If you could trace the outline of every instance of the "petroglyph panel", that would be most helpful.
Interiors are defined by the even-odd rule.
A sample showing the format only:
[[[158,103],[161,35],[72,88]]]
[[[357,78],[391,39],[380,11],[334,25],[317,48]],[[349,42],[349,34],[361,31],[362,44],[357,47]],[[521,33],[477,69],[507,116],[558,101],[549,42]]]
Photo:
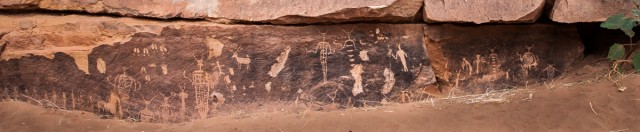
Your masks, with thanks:
[[[454,94],[475,93],[483,93],[494,90],[537,84],[554,79],[562,74],[572,62],[582,56],[583,47],[575,27],[539,24],[533,25],[496,25],[474,26],[459,26],[447,24],[441,25],[434,25],[425,26],[425,38],[428,52],[437,75],[450,88],[446,91],[452,90]]]
[[[213,26],[198,26],[164,27],[160,33],[137,33],[129,40],[123,43],[104,44],[91,49],[89,54],[79,59],[86,59],[88,65],[77,65],[77,57],[63,52],[56,52],[53,57],[32,55],[0,61],[0,84],[3,98],[15,97],[19,94],[26,94],[34,98],[52,100],[55,104],[76,109],[100,113],[108,113],[120,119],[134,119],[145,122],[180,122],[206,118],[218,115],[228,107],[239,106],[249,103],[275,101],[295,102],[302,104],[336,104],[340,106],[363,106],[365,102],[378,102],[382,101],[407,102],[403,96],[419,88],[423,88],[435,82],[435,78],[424,44],[423,25],[415,24],[388,25],[384,24],[355,24],[349,25],[314,26],[241,26],[237,25]],[[33,92],[25,93],[26,88]]]

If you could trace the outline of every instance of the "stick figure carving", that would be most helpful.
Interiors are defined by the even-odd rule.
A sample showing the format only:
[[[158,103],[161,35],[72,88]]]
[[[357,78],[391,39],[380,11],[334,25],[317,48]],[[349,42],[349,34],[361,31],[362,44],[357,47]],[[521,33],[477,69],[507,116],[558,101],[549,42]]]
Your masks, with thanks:
[[[186,120],[187,119],[186,116],[186,101],[185,103],[186,98],[190,97],[189,96],[185,91],[186,87],[182,86],[180,87],[181,91],[178,95],[178,97],[179,97],[181,101],[181,105],[179,113],[180,118],[182,118]]]
[[[328,72],[327,60],[328,56],[333,54],[335,52],[332,48],[331,50],[330,42],[329,44],[326,40],[326,32],[322,33],[321,31],[322,38],[323,37],[321,42],[318,42],[315,51],[312,52],[315,54],[319,52],[320,56],[320,60],[322,68],[323,78],[323,82],[326,82],[327,78],[327,70]]]
[[[171,107],[172,107],[169,103],[169,99],[177,94],[173,93],[172,91],[169,96],[165,96],[165,95],[161,93],[161,95],[163,98],[163,103],[161,105],[161,113],[160,115],[163,122],[169,122],[172,114],[171,111]]]
[[[149,105],[156,96],[153,96],[150,100],[146,100],[144,96],[142,94],[141,96],[143,99],[145,105],[144,109],[139,112],[140,120],[143,122],[151,122],[152,118],[153,120],[154,114],[150,109],[149,111],[148,107]]]
[[[403,66],[403,70],[401,71],[408,72],[407,62],[406,59],[408,56],[406,52],[402,49],[400,44],[398,44],[397,47],[398,47],[398,51],[396,51],[396,55],[394,56],[394,60],[395,59],[399,58]]]
[[[485,62],[481,56],[480,54],[477,54],[476,53],[474,62],[475,66],[475,74],[479,74],[481,72],[480,68],[481,70],[481,66],[483,62]]]

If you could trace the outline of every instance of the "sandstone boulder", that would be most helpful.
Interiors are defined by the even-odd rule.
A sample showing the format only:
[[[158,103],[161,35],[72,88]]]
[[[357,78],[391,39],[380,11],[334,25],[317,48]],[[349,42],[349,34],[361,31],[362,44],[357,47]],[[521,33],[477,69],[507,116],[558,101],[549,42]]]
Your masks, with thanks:
[[[553,8],[551,12],[550,17],[553,21],[564,23],[592,22],[601,22],[606,20],[609,16],[621,13],[628,13],[635,5],[628,0],[556,0]]]
[[[89,22],[56,26],[74,32],[98,30],[106,33],[66,34],[62,30],[37,22],[30,28],[4,29],[8,32],[0,40],[8,45],[6,52],[12,55],[2,54],[0,64],[0,90],[15,94],[4,96],[15,97],[23,94],[39,100],[44,99],[49,100],[61,107],[69,109],[111,113],[117,117],[138,119],[144,122],[179,122],[208,117],[236,110],[249,110],[248,105],[279,102],[323,108],[374,105],[387,101],[394,102],[406,102],[416,98],[411,92],[436,82],[425,50],[422,24],[365,24],[305,26],[229,25],[179,23],[159,24],[150,27],[162,27],[159,32],[147,32],[134,21],[124,22],[117,20],[109,22]],[[128,38],[112,43],[95,44],[113,34],[123,34]],[[43,38],[33,43],[27,33],[37,30]],[[74,47],[83,47],[83,52],[65,50]],[[51,52],[50,56],[41,55],[43,51]],[[63,32],[55,37],[55,32]]]
[[[496,90],[536,84],[551,80],[563,74],[575,60],[582,56],[583,47],[575,27],[537,24],[533,25],[493,25],[471,26],[460,26],[445,24],[443,25],[429,25],[425,27],[425,39],[429,55],[437,77],[448,87],[445,92],[452,91],[458,95],[466,93],[477,94]]]
[[[532,23],[536,21],[541,14],[546,0],[521,0],[517,1],[501,0],[424,0],[424,20],[427,22],[472,22],[477,24],[484,23]]]
[[[104,13],[131,16],[158,18],[164,19],[171,18],[201,19],[205,18],[217,22],[252,22],[265,23],[288,24],[317,23],[361,21],[392,22],[405,22],[412,21],[416,15],[422,4],[422,0],[320,0],[217,0],[147,0],[143,1],[137,0],[132,1],[128,0],[33,0],[26,1],[11,0],[7,1],[0,1],[0,9],[9,9],[13,10],[30,9],[55,10],[62,11],[77,11],[93,13]]]

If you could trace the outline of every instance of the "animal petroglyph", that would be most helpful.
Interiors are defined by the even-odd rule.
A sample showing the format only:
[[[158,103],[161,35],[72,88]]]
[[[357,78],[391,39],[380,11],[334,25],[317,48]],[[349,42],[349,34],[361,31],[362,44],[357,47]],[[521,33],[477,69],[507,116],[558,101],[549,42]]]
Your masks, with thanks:
[[[97,65],[96,65],[99,72],[104,74],[105,72],[106,74],[106,63],[102,58],[98,58],[96,61]]]
[[[362,78],[361,74],[364,72],[363,67],[361,64],[358,64],[354,65],[352,70],[350,70],[351,74],[355,81],[355,83],[353,85],[352,94],[355,96],[363,92]]]
[[[172,92],[169,96],[164,96],[164,94],[160,94],[163,96],[163,102],[160,107],[161,107],[160,114],[160,116],[163,122],[169,122],[172,114],[171,111],[171,107],[173,106],[169,103],[169,99],[174,96],[175,96],[175,93]]]
[[[465,58],[463,56],[462,61],[461,67],[462,66],[461,70],[466,71],[468,71],[468,74],[466,75],[472,75],[473,73],[473,67],[469,61]]]
[[[214,38],[216,36],[210,36],[212,37],[207,37],[206,41],[206,45],[208,49],[208,59],[211,59],[213,57],[219,57],[222,53],[222,52],[224,45],[222,42]]]
[[[401,71],[408,72],[407,60],[405,59],[409,56],[408,55],[404,50],[403,51],[400,44],[398,44],[397,47],[398,47],[398,51],[396,51],[396,53],[394,57],[394,59],[395,59],[399,58],[401,63],[402,63],[403,67],[403,70]]]
[[[277,62],[271,66],[271,68],[269,72],[267,73],[272,77],[276,77],[281,70],[285,67],[285,64],[288,58],[288,56],[291,50],[291,48],[292,47],[288,46],[284,49],[286,50],[280,54],[276,59]]]
[[[395,79],[394,74],[389,68],[385,68],[383,74],[385,78],[385,83],[381,92],[383,94],[388,94],[392,89],[395,84],[396,80]]]
[[[246,65],[245,66],[248,71],[250,68],[251,58],[248,57],[248,54],[246,58],[240,57],[238,57],[237,51],[234,51],[232,57],[233,59],[234,57],[237,63],[239,68],[242,69],[242,65]]]
[[[314,54],[315,54],[319,52],[320,56],[320,61],[322,68],[323,78],[323,82],[326,82],[327,78],[327,73],[328,69],[327,62],[328,56],[334,53],[335,52],[332,48],[331,50],[330,42],[329,44],[326,40],[326,32],[321,34],[323,38],[322,41],[317,44],[315,52],[314,50]]]

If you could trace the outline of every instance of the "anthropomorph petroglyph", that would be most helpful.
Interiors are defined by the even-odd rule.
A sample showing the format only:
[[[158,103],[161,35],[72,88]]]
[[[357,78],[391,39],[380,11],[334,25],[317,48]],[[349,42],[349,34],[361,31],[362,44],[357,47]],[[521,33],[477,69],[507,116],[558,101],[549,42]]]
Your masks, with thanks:
[[[358,95],[358,94],[363,92],[362,77],[361,75],[364,71],[363,66],[361,64],[357,64],[353,66],[352,70],[350,70],[351,74],[355,81],[353,85],[352,93],[354,96]]]
[[[148,108],[149,105],[156,96],[153,96],[150,100],[146,100],[144,96],[141,96],[144,102],[145,106],[143,110],[139,111],[140,120],[143,122],[151,122],[154,116],[154,112],[153,112],[150,110]]]
[[[171,109],[172,105],[169,103],[169,99],[174,96],[175,96],[175,93],[171,92],[172,93],[168,96],[165,96],[165,95],[161,93],[161,94],[163,98],[163,102],[160,107],[161,108],[160,112],[160,116],[163,122],[169,122],[172,115]]]
[[[331,50],[330,42],[329,44],[326,40],[326,32],[322,33],[321,34],[323,38],[321,42],[318,42],[318,43],[314,52],[314,54],[318,53],[319,51],[320,57],[320,61],[322,68],[323,78],[323,82],[326,82],[327,78],[327,70],[328,72],[327,60],[328,56],[334,53],[335,52],[332,48]]]
[[[468,74],[466,75],[472,75],[474,70],[473,71],[473,66],[471,64],[467,59],[463,57],[462,60],[461,66],[461,70],[466,71],[467,71]]]
[[[209,99],[209,95],[208,95],[210,91],[215,85],[211,85],[213,84],[212,80],[210,80],[210,75],[203,70],[204,63],[202,59],[198,59],[194,57],[196,60],[198,69],[192,72],[192,73],[191,77],[187,77],[185,72],[183,72],[183,76],[190,81],[190,82],[194,88],[195,92],[195,100],[196,100],[195,104],[196,104],[195,108],[198,112],[200,116],[201,120],[207,118],[209,110],[209,105],[208,101]]]
[[[123,69],[123,73],[119,75],[112,79],[111,80],[111,76],[107,77],[107,81],[112,87],[109,104],[113,104],[108,108],[111,109],[112,114],[115,114],[118,118],[122,118],[122,113],[124,112],[121,105],[129,99],[129,94],[138,90],[141,88],[141,83],[126,74]],[[115,104],[115,106],[112,105]]]
[[[182,92],[178,93],[178,97],[180,98],[181,102],[181,106],[179,112],[179,117],[183,119],[184,120],[189,119],[187,118],[186,117],[186,102],[185,102],[186,100],[189,96],[185,91],[186,88],[183,86],[180,87],[181,91]]]
[[[526,77],[528,77],[529,70],[536,67],[538,64],[538,57],[530,51],[535,46],[533,45],[531,46],[526,46],[527,52],[521,55],[519,55],[519,61],[523,62],[522,63],[521,67],[523,72],[523,76]]]
[[[398,49],[398,51],[397,49],[395,56],[394,54],[394,59],[395,59],[399,58],[401,63],[402,63],[403,67],[403,70],[401,71],[408,72],[407,61],[408,56],[406,52],[402,49],[400,44],[397,45]]]
[[[291,50],[291,48],[292,47],[288,46],[284,49],[286,50],[280,54],[276,59],[277,62],[271,66],[271,68],[269,72],[267,73],[272,77],[276,77],[281,70],[285,67],[285,64],[288,58],[289,54]]]
[[[354,39],[351,38],[351,33],[353,32],[353,28],[352,30],[348,32],[344,30],[343,31],[346,35],[347,33],[347,40],[343,41],[345,42],[341,44],[342,46],[341,48],[346,50],[347,56],[350,63],[350,66],[353,66],[361,63],[356,61],[357,60],[359,56],[359,51],[356,44]],[[338,44],[337,42],[336,44]],[[356,57],[357,55],[358,57]]]
[[[212,37],[207,37],[206,41],[206,45],[208,49],[208,59],[211,59],[212,57],[216,57],[221,56],[224,45],[222,42],[214,38],[216,36],[210,36]]]
[[[475,57],[474,61],[475,67],[475,74],[480,74],[481,70],[481,66],[483,62],[484,63],[485,62],[481,56],[480,54],[476,54]]]
[[[383,94],[388,94],[392,89],[395,84],[396,80],[395,79],[394,74],[389,68],[385,68],[383,74],[385,78],[385,83],[381,92]]]

